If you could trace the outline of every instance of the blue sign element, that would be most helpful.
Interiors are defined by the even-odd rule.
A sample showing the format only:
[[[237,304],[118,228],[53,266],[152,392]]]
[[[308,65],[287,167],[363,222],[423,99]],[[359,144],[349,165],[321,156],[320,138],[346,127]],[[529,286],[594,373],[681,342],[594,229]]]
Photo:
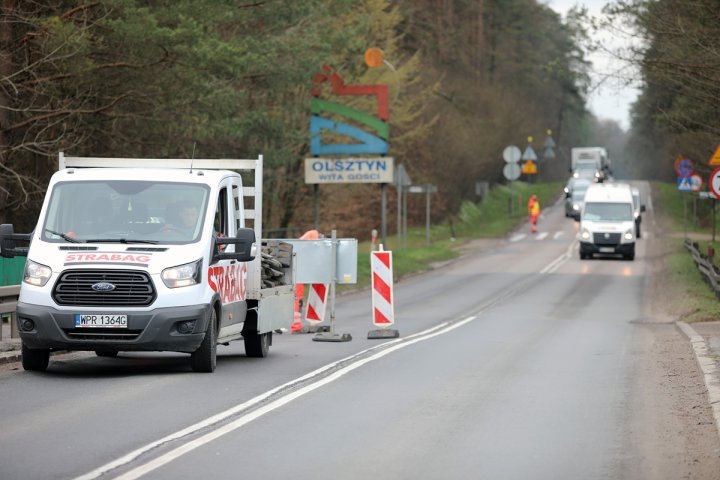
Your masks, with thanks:
[[[691,176],[694,172],[694,167],[692,163],[689,159],[684,159],[679,162],[677,169],[678,174],[682,177],[687,177]]]
[[[329,155],[344,155],[367,154],[387,155],[389,148],[389,144],[385,140],[350,125],[319,116],[312,115],[310,121],[311,141],[310,146],[312,156]],[[328,130],[335,133],[352,138],[360,142],[353,144],[322,144],[321,134],[322,130]]]
[[[689,177],[678,177],[677,180],[678,187],[678,191],[685,192],[691,192],[692,190],[692,183]]]

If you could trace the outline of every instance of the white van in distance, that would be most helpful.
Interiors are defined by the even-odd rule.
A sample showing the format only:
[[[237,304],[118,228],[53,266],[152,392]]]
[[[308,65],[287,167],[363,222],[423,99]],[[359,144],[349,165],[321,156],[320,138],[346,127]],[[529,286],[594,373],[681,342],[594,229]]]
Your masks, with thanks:
[[[583,210],[580,218],[579,249],[580,259],[586,259],[597,253],[606,254],[621,254],[626,260],[633,260],[635,255],[635,220],[632,194],[629,186],[625,184],[594,184],[587,189]]]

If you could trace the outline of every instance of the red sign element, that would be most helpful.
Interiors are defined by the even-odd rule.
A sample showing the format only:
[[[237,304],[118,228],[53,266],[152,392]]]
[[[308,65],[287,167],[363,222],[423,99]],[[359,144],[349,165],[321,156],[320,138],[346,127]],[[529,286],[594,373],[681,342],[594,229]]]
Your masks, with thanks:
[[[321,93],[321,84],[329,80],[331,84],[333,93],[337,95],[365,95],[376,96],[378,104],[377,115],[380,119],[387,121],[389,117],[389,87],[386,85],[360,85],[346,86],[342,78],[335,72],[333,72],[331,67],[324,65],[323,70],[327,73],[317,73],[312,80],[317,86],[311,93],[314,97],[319,97]]]
[[[245,300],[247,288],[247,267],[246,263],[241,263],[235,265],[211,267],[208,268],[208,284],[214,291],[219,293],[221,297],[221,302],[224,304]]]
[[[712,172],[709,179],[709,186],[710,190],[716,198],[720,198],[720,168],[718,168]]]
[[[311,323],[321,323],[324,319],[325,315],[328,290],[328,286],[324,284],[312,284],[308,297],[308,301],[305,319]]]
[[[678,175],[679,176],[685,178],[690,177],[694,172],[694,165],[691,160],[683,157],[680,161],[676,161],[675,165],[675,169]]]

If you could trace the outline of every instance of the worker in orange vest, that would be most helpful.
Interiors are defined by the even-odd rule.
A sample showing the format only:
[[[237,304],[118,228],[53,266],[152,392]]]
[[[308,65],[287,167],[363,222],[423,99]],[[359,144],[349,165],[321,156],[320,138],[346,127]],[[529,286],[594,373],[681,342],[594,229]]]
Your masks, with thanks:
[[[531,233],[536,233],[537,229],[536,224],[537,224],[537,220],[540,214],[540,205],[537,199],[536,195],[533,194],[530,198],[528,202],[528,213],[530,217],[531,227]]]

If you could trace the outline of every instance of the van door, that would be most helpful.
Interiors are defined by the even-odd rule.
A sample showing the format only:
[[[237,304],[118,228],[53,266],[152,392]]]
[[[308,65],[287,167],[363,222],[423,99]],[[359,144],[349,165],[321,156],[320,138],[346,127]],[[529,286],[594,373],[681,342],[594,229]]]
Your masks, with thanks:
[[[245,263],[234,260],[219,260],[211,265],[215,284],[221,299],[221,313],[219,319],[219,326],[218,341],[226,341],[235,338],[239,338],[246,312],[245,292],[246,288],[247,268]],[[240,189],[238,185],[231,177],[223,180],[218,195],[214,220],[213,232],[216,237],[234,237],[238,229],[238,224],[234,193]],[[223,251],[229,253],[234,252],[235,245],[226,245],[219,247],[214,245],[214,253],[220,252],[220,248],[224,247]]]

